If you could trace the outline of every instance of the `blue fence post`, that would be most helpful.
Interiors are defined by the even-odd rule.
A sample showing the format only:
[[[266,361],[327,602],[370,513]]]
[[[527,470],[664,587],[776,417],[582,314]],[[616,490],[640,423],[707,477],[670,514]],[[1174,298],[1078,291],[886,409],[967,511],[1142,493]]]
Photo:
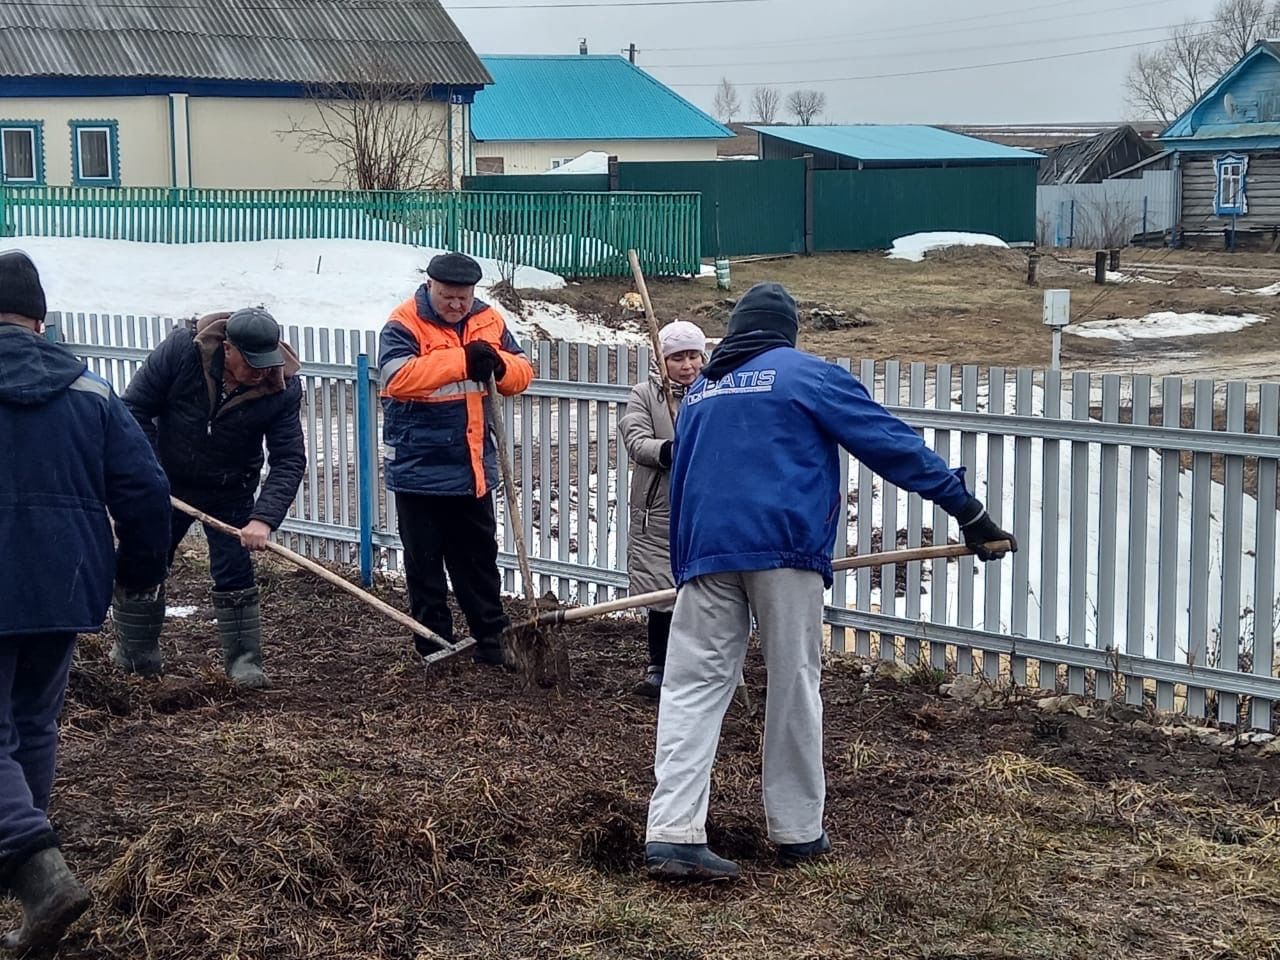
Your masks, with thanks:
[[[1076,204],[1073,197],[1070,202],[1070,220],[1068,242],[1068,247],[1074,247],[1075,233],[1075,212]]]
[[[356,397],[357,431],[356,440],[357,454],[358,512],[360,555],[360,571],[362,584],[366,587],[372,586],[373,549],[375,454],[374,426],[370,401],[370,367],[368,354],[362,353],[357,356]]]
[[[1148,219],[1149,197],[1144,195],[1143,199],[1142,238],[1142,246],[1147,247]]]

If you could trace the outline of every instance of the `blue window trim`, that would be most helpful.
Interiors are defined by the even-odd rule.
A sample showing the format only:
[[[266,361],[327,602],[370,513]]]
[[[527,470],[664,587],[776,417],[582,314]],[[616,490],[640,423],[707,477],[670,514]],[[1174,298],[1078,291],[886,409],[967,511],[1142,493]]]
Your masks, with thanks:
[[[1214,207],[1216,216],[1243,216],[1247,214],[1247,181],[1248,157],[1241,154],[1228,154],[1214,159],[1215,181]],[[1226,204],[1222,195],[1222,180],[1224,168],[1231,165],[1239,165],[1241,170],[1239,189],[1237,195],[1237,204]]]
[[[71,165],[72,183],[76,186],[119,186],[121,182],[120,174],[118,120],[73,120],[69,122],[71,146]],[[88,129],[108,130],[108,154],[110,162],[110,176],[105,178],[85,178],[80,175],[80,162],[79,137],[80,131]]]
[[[0,120],[0,130],[9,129],[21,129],[33,131],[34,168],[35,180],[10,180],[3,169],[3,149],[0,143],[0,180],[6,186],[44,186],[45,180],[43,121],[21,120]]]

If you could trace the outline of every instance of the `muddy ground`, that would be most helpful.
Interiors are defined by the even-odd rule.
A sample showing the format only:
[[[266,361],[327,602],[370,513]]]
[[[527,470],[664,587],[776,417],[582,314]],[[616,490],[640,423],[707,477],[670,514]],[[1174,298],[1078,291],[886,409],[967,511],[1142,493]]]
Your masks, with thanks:
[[[922,263],[887,260],[883,253],[833,254],[733,263],[731,292],[717,291],[714,279],[651,281],[650,292],[660,320],[679,318],[695,321],[712,336],[722,336],[733,300],[757,281],[772,280],[784,283],[800,301],[803,315],[800,346],[831,358],[894,359],[939,363],[1045,367],[1050,361],[1050,337],[1042,322],[1043,289],[1070,287],[1074,321],[1143,316],[1152,312],[1260,313],[1271,321],[1232,334],[1128,343],[1064,336],[1063,368],[1229,378],[1272,379],[1280,363],[1280,299],[1220,289],[1254,290],[1280,281],[1280,256],[1253,254],[1234,255],[1135,248],[1124,252],[1122,265],[1161,282],[1129,282],[1095,286],[1085,264],[1066,261],[1080,252],[1064,252],[1061,261],[1045,250],[1038,286],[1027,286],[1027,251],[956,248],[931,253]],[[585,281],[558,291],[527,292],[527,297],[567,303],[612,325],[634,322],[634,315],[618,304],[632,286],[630,279]],[[849,326],[826,330],[808,317],[813,309],[844,312]]]
[[[458,661],[423,671],[398,628],[304,574],[263,566],[269,693],[235,693],[221,678],[200,544],[181,557],[169,586],[170,603],[198,606],[194,617],[169,620],[164,640],[170,673],[161,681],[122,680],[105,661],[109,634],[83,641],[71,687],[53,815],[72,866],[90,883],[97,901],[59,955],[68,958],[249,958],[622,957],[683,958],[847,957],[1264,958],[1280,949],[1280,758],[1213,749],[1138,726],[1043,713],[1023,704],[983,711],[937,696],[938,675],[918,669],[902,682],[867,677],[853,661],[834,663],[825,675],[831,859],[797,871],[777,868],[764,832],[758,777],[761,719],[735,706],[726,721],[712,799],[712,842],[746,867],[746,881],[709,890],[655,886],[639,874],[655,719],[654,708],[626,693],[643,668],[643,628],[635,621],[594,622],[564,634],[575,675],[561,691],[524,690],[512,676]],[[757,711],[766,698],[757,651],[747,673]],[[381,595],[402,604],[398,587],[384,583]]]

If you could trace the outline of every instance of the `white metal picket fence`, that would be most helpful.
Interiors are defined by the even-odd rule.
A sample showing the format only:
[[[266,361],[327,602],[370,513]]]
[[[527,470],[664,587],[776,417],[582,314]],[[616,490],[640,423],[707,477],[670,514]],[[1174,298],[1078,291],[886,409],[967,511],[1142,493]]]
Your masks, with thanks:
[[[1274,653],[1280,607],[1276,595],[1280,386],[1146,377],[864,362],[852,368],[878,399],[905,418],[951,464],[965,467],[970,486],[1020,542],[1020,552],[998,564],[943,560],[867,569],[837,577],[826,612],[833,649],[1017,681],[1269,729],[1280,692]],[[646,348],[542,342],[526,345],[538,375],[528,393],[506,401],[508,433],[537,588],[569,602],[590,603],[625,593],[629,466],[615,429],[632,384],[649,370]],[[359,356],[376,357],[374,333],[290,328],[285,332],[303,359],[307,475],[281,533],[295,549],[339,563],[357,563],[363,539],[374,549],[373,566],[393,572],[401,566],[394,505],[383,485],[376,363],[363,374]],[[885,483],[858,462],[843,458],[849,501],[839,528],[836,555],[956,540],[956,528],[940,510]],[[119,391],[175,321],[156,318],[53,314],[58,334]],[[499,496],[501,562],[508,591],[520,592],[510,525]],[[726,479],[725,510],[733,511],[732,480]],[[361,401],[367,402],[368,426],[360,428]],[[804,490],[778,490],[778,497],[804,496]]]

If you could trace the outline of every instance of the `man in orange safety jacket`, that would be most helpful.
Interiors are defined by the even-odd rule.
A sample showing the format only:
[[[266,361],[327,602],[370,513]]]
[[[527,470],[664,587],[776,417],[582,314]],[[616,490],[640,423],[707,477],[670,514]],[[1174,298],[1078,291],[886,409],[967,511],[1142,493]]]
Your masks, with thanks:
[[[393,312],[381,332],[379,357],[384,415],[383,435],[388,489],[394,494],[412,617],[452,643],[452,619],[447,603],[446,569],[476,645],[473,660],[498,667],[504,663],[500,636],[509,624],[501,602],[492,488],[498,483],[497,455],[486,399],[491,374],[501,395],[516,395],[528,389],[534,370],[496,309],[475,298],[475,286],[483,276],[479,263],[463,254],[449,253],[434,257],[427,268],[428,282]],[[415,637],[415,648],[423,657],[437,650],[430,642]]]

